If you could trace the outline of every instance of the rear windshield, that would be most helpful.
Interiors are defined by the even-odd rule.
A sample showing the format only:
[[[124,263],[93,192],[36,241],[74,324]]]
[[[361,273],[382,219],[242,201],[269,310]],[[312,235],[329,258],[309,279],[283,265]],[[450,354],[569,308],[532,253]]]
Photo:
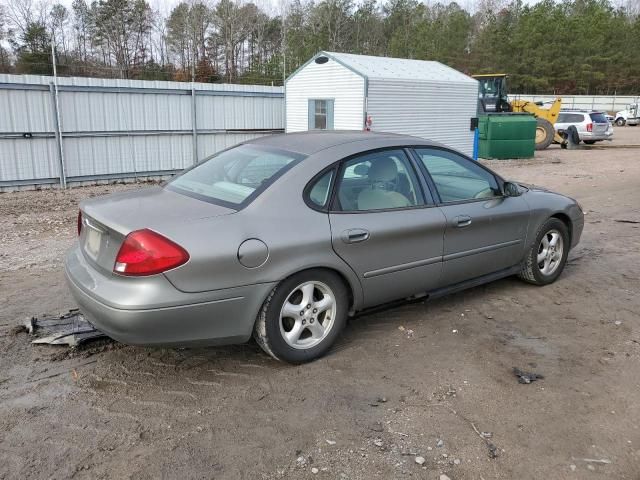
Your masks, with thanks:
[[[207,201],[231,207],[240,207],[249,202],[263,191],[279,176],[305,156],[299,154],[262,146],[250,145],[240,145],[213,156],[181,174],[168,183],[166,188]]]
[[[602,113],[590,113],[591,120],[595,123],[607,123],[608,121],[604,114]]]

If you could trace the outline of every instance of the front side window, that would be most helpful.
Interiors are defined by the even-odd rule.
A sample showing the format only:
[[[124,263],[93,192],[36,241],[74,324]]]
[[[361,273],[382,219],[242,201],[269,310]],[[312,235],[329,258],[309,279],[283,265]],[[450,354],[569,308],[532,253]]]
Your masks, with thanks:
[[[309,130],[320,130],[333,129],[333,107],[334,103],[333,99],[311,99],[308,106],[309,110],[309,124],[308,126]]]
[[[181,193],[217,203],[227,204],[231,206],[238,206],[256,196],[289,167],[303,158],[300,154],[254,145],[241,145],[220,153],[199,164],[181,175],[176,177],[167,184],[167,188]]]
[[[386,150],[366,154],[350,159],[343,165],[339,179],[338,194],[338,201],[341,211],[361,211],[412,207],[424,204],[415,174],[405,153],[401,150]]]
[[[497,182],[494,176],[475,163],[453,152],[436,149],[415,149],[416,152],[432,178],[442,202],[453,202],[494,197],[501,195]]]
[[[584,117],[583,114],[577,113],[560,113],[558,116],[557,122],[560,123],[580,123],[584,121]]]

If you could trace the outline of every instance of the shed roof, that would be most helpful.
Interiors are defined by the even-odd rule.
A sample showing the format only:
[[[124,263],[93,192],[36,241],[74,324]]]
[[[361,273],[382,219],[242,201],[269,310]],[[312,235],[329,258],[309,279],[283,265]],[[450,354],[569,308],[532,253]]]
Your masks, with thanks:
[[[475,79],[437,61],[430,61],[361,55],[333,52],[320,52],[313,57],[311,61],[320,56],[326,56],[340,63],[363,76],[368,78],[402,80],[425,81],[455,83],[477,83]]]

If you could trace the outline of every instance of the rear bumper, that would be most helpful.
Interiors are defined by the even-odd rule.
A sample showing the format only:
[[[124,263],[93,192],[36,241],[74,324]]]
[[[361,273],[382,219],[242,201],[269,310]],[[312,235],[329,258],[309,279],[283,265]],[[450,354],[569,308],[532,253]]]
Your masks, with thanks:
[[[589,141],[597,141],[612,140],[613,134],[612,132],[608,132],[599,134],[597,134],[590,132],[579,132],[579,136],[582,141],[586,140]]]
[[[187,293],[177,290],[162,274],[143,278],[126,278],[99,272],[86,261],[77,245],[68,254],[65,263],[65,273],[69,287],[82,312],[94,326],[109,336],[121,342],[136,345],[156,345],[179,346],[216,345],[246,342],[250,338],[256,317],[264,300],[276,284],[271,283],[253,285],[199,293]]]

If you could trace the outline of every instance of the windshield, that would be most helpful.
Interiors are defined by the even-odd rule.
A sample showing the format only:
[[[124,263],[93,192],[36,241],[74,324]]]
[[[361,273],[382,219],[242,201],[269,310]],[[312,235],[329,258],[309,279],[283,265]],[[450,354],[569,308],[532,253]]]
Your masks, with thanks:
[[[254,145],[240,145],[213,156],[176,177],[168,183],[166,188],[207,201],[237,207],[252,200],[271,184],[281,174],[304,157],[300,154]]]

